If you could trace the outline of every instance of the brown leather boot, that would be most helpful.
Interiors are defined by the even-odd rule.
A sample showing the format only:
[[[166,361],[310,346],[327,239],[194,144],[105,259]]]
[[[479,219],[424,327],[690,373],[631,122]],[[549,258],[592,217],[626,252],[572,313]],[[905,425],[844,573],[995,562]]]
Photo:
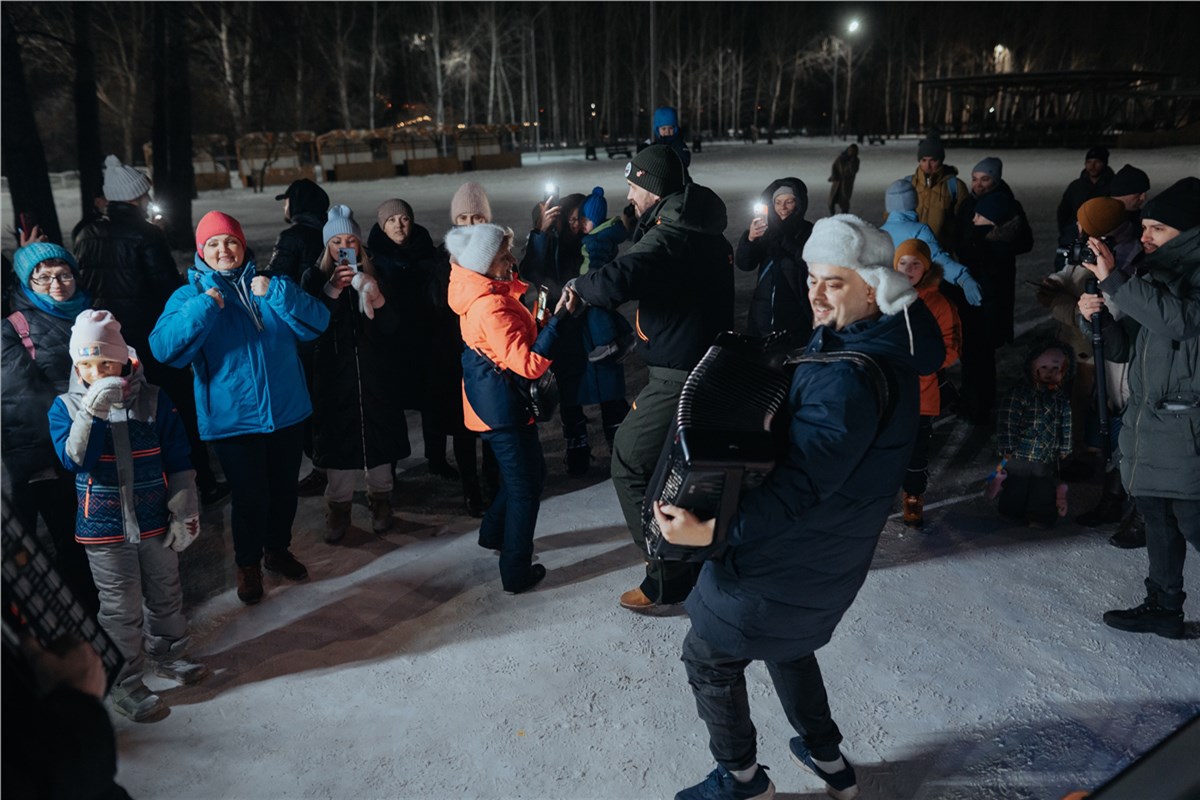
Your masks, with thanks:
[[[258,603],[262,598],[264,593],[261,567],[257,565],[238,567],[236,572],[237,588],[237,596],[244,604],[251,605]]]
[[[903,521],[906,526],[915,528],[919,528],[923,526],[923,495],[911,495],[906,493],[903,500]]]
[[[368,504],[372,513],[372,529],[376,534],[388,531],[393,527],[394,521],[392,514],[391,498],[389,493],[376,493],[368,492]]]
[[[327,529],[324,536],[324,542],[332,544],[338,542],[344,537],[346,530],[350,527],[351,519],[351,501],[327,501],[327,507],[325,517],[325,521]]]

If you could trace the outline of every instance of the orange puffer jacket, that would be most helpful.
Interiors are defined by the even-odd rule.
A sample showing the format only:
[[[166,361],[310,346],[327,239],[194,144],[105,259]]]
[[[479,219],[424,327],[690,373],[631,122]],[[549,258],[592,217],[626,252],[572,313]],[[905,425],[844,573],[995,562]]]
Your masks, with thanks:
[[[961,323],[956,308],[940,291],[938,287],[941,282],[941,269],[935,264],[916,287],[920,297],[934,316],[942,333],[946,354],[941,370],[948,368],[959,360],[962,342]],[[937,417],[940,413],[940,395],[938,374],[920,376],[920,415]]]
[[[529,285],[519,280],[503,281],[495,280],[452,263],[448,296],[449,306],[459,317],[461,334],[465,345],[462,356],[463,371],[464,423],[469,430],[480,432],[506,427],[518,427],[534,423],[516,391],[505,377],[494,369],[488,359],[499,367],[531,379],[540,377],[551,365],[550,350],[557,338],[560,317],[553,317],[539,335],[533,316],[519,300]]]

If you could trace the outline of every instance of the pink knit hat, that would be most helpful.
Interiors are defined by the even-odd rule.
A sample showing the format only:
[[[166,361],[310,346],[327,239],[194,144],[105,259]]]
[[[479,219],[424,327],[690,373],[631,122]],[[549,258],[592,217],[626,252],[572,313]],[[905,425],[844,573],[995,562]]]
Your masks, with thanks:
[[[203,246],[211,237],[219,235],[231,235],[238,239],[244,248],[246,247],[246,240],[239,222],[233,217],[218,211],[211,211],[203,216],[197,226],[196,233],[196,243],[197,253],[203,255]]]
[[[110,311],[90,309],[82,312],[78,315],[72,327],[69,345],[72,362],[76,363],[85,358],[98,358],[108,361],[115,361],[123,364],[130,360],[129,350],[121,333],[121,324]]]

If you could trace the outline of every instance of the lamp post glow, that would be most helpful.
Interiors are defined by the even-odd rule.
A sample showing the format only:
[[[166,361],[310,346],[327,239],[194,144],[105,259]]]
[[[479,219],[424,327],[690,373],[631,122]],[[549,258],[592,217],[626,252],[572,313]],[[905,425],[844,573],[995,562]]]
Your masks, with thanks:
[[[835,139],[840,128],[837,98],[839,80],[838,79],[838,71],[842,47],[845,46],[847,57],[847,78],[846,97],[844,108],[848,122],[852,83],[853,57],[851,42],[834,34],[831,38],[833,46],[833,87],[831,125],[831,139]],[[847,25],[846,30],[847,34],[855,34],[862,28],[859,19],[852,19]]]

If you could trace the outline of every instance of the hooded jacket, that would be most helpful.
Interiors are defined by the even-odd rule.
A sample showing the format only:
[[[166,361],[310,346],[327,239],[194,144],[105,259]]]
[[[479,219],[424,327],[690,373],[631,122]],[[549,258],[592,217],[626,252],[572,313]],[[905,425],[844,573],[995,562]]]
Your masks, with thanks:
[[[813,224],[804,219],[808,206],[807,188],[801,180],[789,177],[775,180],[762,192],[761,200],[767,207],[767,231],[758,240],[750,241],[748,229],[741,235],[735,253],[735,264],[740,271],[758,271],[758,280],[751,298],[747,318],[747,333],[762,337],[771,332],[787,330],[802,331],[811,330],[813,316],[807,295],[807,266],[802,257],[803,248],[812,232]],[[791,187],[797,199],[797,208],[786,220],[780,219],[774,208],[773,193],[782,186]]]
[[[1141,261],[1146,274],[1138,279],[1116,269],[1099,285],[1118,305],[1125,316],[1115,324],[1106,312],[1102,326],[1106,359],[1129,362],[1130,399],[1122,417],[1120,442],[1122,481],[1131,495],[1200,501],[1200,225],[1184,231]]]
[[[201,439],[209,441],[247,434],[267,433],[302,422],[311,414],[312,409],[296,344],[316,339],[329,323],[329,312],[320,302],[302,291],[289,277],[272,277],[265,297],[251,294],[250,285],[256,271],[252,255],[248,252],[244,268],[237,281],[240,291],[197,256],[185,284],[172,295],[150,338],[155,357],[172,367],[192,366]],[[216,287],[225,298],[224,308],[205,292]],[[249,297],[249,307],[241,302],[240,296]]]
[[[913,302],[907,312],[854,323],[838,332],[827,326],[817,327],[806,349],[810,352],[849,350],[871,355],[889,376],[890,408],[882,409],[867,372],[847,362],[801,363],[794,372],[789,397],[790,429],[788,454],[761,486],[743,494],[723,556],[706,562],[686,605],[695,632],[714,647],[736,658],[794,662],[826,644],[866,577],[879,536],[907,468],[917,432],[919,410],[918,375],[934,373],[945,359],[938,325],[923,303]]]
[[[590,305],[613,309],[633,299],[639,302],[635,323],[641,357],[648,365],[688,371],[696,365],[719,332],[733,330],[734,283],[732,249],[723,235],[727,222],[725,205],[711,189],[690,183],[683,190],[663,198],[640,217],[632,245],[618,258],[579,277],[574,285],[581,298]]]
[[[288,192],[289,214],[292,224],[279,234],[266,270],[274,274],[285,275],[299,284],[305,270],[319,258],[324,250],[323,227],[326,221],[329,204],[328,195],[317,185],[307,181],[300,181]]]
[[[172,513],[188,516],[199,512],[188,441],[179,413],[164,390],[145,382],[141,361],[131,352],[132,373],[128,378],[124,404],[129,419],[118,420],[114,409],[105,421],[81,411],[81,403],[88,389],[72,372],[69,392],[56,398],[48,413],[53,448],[65,469],[76,474],[75,484],[78,501],[75,539],[84,544],[111,544],[155,537],[165,533]],[[133,503],[132,515],[124,512],[121,473],[126,471],[133,484],[127,488]]]
[[[955,246],[957,235],[956,219],[969,194],[969,189],[959,177],[956,167],[944,164],[933,176],[928,177],[919,169],[915,171],[911,179],[918,196],[917,218],[929,227],[943,249],[952,250]]]
[[[452,263],[449,291],[450,308],[459,316],[464,348],[462,352],[464,423],[469,430],[479,432],[534,424],[515,388],[496,368],[507,369],[528,379],[538,379],[551,365],[550,352],[556,342],[565,311],[552,317],[539,334],[532,315],[520,301],[529,285],[517,279],[502,282]]]
[[[145,357],[150,350],[149,336],[171,295],[183,282],[163,232],[145,218],[145,213],[139,206],[121,202],[109,202],[105,217],[84,227],[75,239],[74,250],[80,273],[79,288],[86,290],[93,297],[93,307],[109,310],[122,323],[122,334],[127,343]]]

